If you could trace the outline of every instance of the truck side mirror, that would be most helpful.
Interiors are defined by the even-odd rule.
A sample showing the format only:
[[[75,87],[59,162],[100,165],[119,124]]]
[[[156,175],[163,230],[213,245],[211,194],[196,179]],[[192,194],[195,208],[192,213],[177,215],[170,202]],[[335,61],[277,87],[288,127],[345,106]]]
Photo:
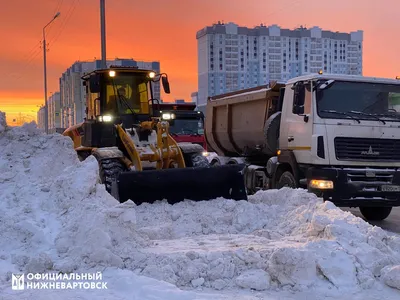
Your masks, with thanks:
[[[295,114],[300,115],[304,113],[304,106],[300,106],[297,105],[293,106],[293,114]]]
[[[292,110],[293,114],[302,114],[304,113],[305,93],[305,88],[303,84],[302,83],[298,83],[295,87],[294,89],[293,108]]]
[[[161,79],[164,91],[166,94],[170,94],[170,88],[168,79],[165,75],[165,78],[164,75]]]
[[[94,74],[90,76],[89,80],[89,84],[90,92],[93,93],[99,93],[101,89],[100,86],[100,74]]]

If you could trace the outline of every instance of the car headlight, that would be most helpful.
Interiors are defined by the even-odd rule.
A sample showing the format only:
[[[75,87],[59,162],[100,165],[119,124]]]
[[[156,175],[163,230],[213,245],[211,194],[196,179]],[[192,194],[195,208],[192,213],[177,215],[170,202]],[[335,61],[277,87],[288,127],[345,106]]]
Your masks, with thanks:
[[[111,115],[106,115],[102,116],[99,116],[99,121],[102,122],[111,122],[113,118],[112,117]]]

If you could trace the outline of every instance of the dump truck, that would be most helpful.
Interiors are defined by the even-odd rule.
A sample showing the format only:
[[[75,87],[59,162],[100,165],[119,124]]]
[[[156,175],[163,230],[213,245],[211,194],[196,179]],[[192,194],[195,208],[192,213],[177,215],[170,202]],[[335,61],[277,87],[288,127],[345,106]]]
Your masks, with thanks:
[[[87,99],[86,117],[84,121],[65,130],[63,134],[71,138],[78,156],[82,161],[92,155],[98,160],[100,179],[109,193],[122,203],[130,199],[138,205],[165,199],[172,204],[188,199],[196,201],[209,200],[221,197],[238,200],[247,199],[242,172],[245,165],[219,169],[210,168],[207,160],[201,153],[205,150],[199,145],[176,142],[169,132],[169,123],[161,118],[157,108],[160,103],[153,95],[153,84],[161,81],[165,93],[170,93],[169,81],[165,73],[157,74],[153,71],[145,70],[134,67],[112,66],[108,68],[96,70],[87,74],[82,77]]]
[[[206,145],[204,133],[204,114],[199,111],[195,111],[196,104],[192,103],[160,103],[157,107],[160,111],[161,119],[169,122],[169,132],[176,142],[181,143],[191,143],[201,145],[204,149],[205,156],[207,147]]]
[[[272,82],[267,85],[211,97],[207,100],[205,131],[209,151],[214,151],[219,155],[210,162],[213,166],[241,164],[247,165],[244,172],[246,189],[249,194],[266,189],[278,189],[283,187],[304,188],[324,199],[340,207],[358,207],[365,218],[369,220],[383,220],[389,216],[393,207],[400,205],[400,114],[399,110],[400,81],[395,79],[373,78],[361,76],[324,74],[322,72],[293,78],[284,83]]]

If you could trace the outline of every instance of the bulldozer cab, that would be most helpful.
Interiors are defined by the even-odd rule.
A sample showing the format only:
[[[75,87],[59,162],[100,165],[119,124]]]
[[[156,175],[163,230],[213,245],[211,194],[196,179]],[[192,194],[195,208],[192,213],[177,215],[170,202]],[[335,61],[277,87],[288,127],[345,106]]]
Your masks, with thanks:
[[[108,69],[97,70],[82,77],[86,86],[87,104],[87,120],[97,120],[101,122],[123,123],[125,127],[134,124],[139,124],[140,122],[150,120],[151,117],[156,115],[157,109],[152,109],[159,103],[159,99],[154,99],[153,94],[154,83],[157,81],[155,72],[129,67],[111,67]],[[162,83],[166,92],[169,93],[169,85],[168,80],[163,77]]]

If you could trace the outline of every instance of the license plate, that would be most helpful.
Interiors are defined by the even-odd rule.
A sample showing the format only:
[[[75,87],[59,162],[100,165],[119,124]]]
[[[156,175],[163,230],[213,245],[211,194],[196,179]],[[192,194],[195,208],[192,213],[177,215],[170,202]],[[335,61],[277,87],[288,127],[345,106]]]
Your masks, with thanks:
[[[386,192],[399,192],[400,190],[400,186],[396,185],[384,185],[381,187],[381,191]]]

